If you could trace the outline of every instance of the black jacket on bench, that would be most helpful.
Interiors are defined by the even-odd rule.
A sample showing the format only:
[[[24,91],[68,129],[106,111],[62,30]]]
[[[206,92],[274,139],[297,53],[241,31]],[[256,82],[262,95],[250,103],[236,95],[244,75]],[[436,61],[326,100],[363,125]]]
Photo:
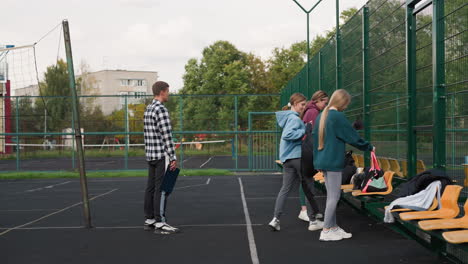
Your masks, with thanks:
[[[452,180],[448,177],[444,171],[437,169],[430,169],[416,175],[407,182],[400,185],[399,190],[397,197],[405,197],[419,192],[423,190],[430,184],[435,181],[441,181],[441,193],[443,193],[446,185],[453,184]]]

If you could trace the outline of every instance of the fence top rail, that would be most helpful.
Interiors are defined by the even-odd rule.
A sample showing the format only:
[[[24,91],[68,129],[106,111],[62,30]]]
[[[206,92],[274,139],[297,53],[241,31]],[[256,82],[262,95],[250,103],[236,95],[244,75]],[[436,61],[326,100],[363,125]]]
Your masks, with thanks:
[[[174,97],[225,97],[246,96],[279,96],[282,94],[280,93],[274,93],[272,94],[172,94],[169,96]],[[22,95],[20,96],[2,96],[5,98],[70,98],[73,96],[38,96],[26,95]],[[124,95],[80,95],[77,97],[82,98],[87,98],[92,97],[90,98],[101,97],[130,97],[132,98],[136,96],[132,94],[126,94]],[[151,95],[140,95],[139,97],[140,99],[147,98],[152,98],[155,96]]]

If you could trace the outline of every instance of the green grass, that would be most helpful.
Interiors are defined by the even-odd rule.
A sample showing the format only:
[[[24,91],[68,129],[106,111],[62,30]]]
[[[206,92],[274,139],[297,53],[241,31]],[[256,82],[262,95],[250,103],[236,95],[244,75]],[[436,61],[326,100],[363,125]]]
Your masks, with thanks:
[[[60,172],[14,172],[0,173],[0,179],[35,179],[58,178],[79,178],[79,172],[58,171]],[[88,178],[119,177],[147,177],[147,170],[139,170],[137,171],[117,171],[91,172],[87,172],[86,174]],[[225,176],[234,175],[234,173],[228,170],[214,169],[204,169],[196,170],[186,169],[182,169],[179,176]]]

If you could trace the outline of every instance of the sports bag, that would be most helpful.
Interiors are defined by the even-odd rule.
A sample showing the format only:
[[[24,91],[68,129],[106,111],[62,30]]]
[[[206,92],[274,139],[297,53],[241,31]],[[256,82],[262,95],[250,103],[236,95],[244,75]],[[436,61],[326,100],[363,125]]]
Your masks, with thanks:
[[[385,192],[388,188],[388,187],[383,176],[384,173],[382,169],[380,168],[376,157],[375,152],[371,151],[371,162],[372,164],[370,168],[367,172],[367,175],[368,179],[366,184],[362,190],[362,193],[375,192]]]

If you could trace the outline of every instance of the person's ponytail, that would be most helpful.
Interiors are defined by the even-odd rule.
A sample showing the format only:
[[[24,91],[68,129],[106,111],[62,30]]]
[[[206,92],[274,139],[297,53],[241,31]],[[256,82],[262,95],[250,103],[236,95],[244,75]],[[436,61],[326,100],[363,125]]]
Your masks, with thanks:
[[[319,132],[318,139],[319,143],[318,146],[318,150],[320,150],[324,149],[325,130],[326,126],[326,121],[329,111],[330,106],[326,106],[322,112],[319,124]]]
[[[288,110],[291,108],[291,103],[290,102],[282,108],[283,111]]]

